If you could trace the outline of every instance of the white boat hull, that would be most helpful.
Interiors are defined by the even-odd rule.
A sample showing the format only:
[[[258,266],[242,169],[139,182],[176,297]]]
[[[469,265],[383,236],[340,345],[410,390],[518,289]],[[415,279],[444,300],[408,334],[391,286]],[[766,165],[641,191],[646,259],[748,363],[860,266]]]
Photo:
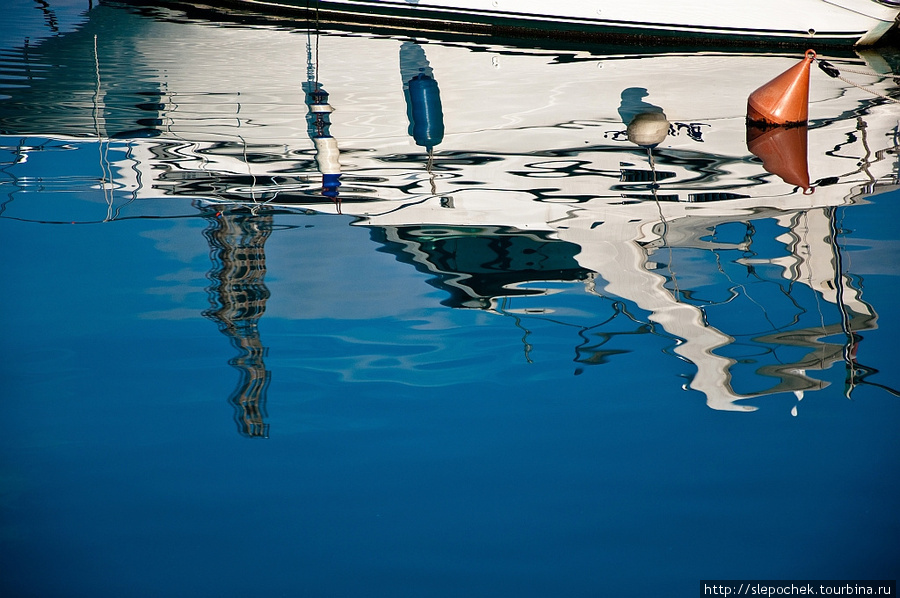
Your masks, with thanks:
[[[601,41],[622,40],[684,43],[686,38],[704,39],[710,42],[735,44],[754,43],[871,45],[877,43],[895,27],[900,9],[871,0],[755,0],[751,2],[735,0],[680,0],[676,1],[636,0],[627,3],[616,0],[561,0],[551,3],[538,0],[234,0],[222,0],[211,5],[238,6],[272,12],[315,11],[322,21],[371,23],[408,30],[434,30],[501,35],[537,35],[550,38],[582,37]]]

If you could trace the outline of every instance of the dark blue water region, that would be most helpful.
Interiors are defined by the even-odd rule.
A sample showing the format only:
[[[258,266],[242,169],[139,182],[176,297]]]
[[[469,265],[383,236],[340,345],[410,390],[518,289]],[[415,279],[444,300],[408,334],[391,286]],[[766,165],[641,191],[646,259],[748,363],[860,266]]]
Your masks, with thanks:
[[[87,13],[90,7],[99,4],[99,0],[54,0],[50,2],[43,0],[4,0],[0,13],[5,24],[0,29],[0,52],[17,48],[33,46],[48,38],[72,32],[88,20]]]
[[[269,302],[258,328],[268,376],[265,410],[269,439],[242,436],[233,400],[242,375],[231,340],[209,316],[210,262],[206,217],[58,226],[0,218],[5,270],[6,342],[2,343],[4,433],[0,439],[0,595],[21,597],[186,596],[696,596],[700,579],[896,579],[900,572],[898,482],[900,400],[884,387],[896,388],[897,272],[893,263],[899,194],[894,191],[848,211],[843,225],[859,231],[849,252],[870,304],[881,307],[877,329],[866,331],[858,360],[878,372],[846,398],[842,363],[814,374],[831,385],[798,401],[792,392],[756,399],[756,413],[714,412],[700,393],[684,389],[695,368],[672,354],[673,338],[655,334],[628,335],[608,362],[588,367],[574,362],[570,328],[533,319],[526,334],[509,317],[442,306],[446,294],[388,253],[373,250],[369,231],[341,217],[280,215],[267,245]],[[610,303],[597,300],[595,318],[604,318]]]

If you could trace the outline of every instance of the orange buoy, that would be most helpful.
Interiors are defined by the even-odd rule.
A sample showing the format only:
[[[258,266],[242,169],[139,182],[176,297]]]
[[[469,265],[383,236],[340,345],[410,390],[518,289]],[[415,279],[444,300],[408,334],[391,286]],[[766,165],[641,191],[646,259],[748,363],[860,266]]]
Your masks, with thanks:
[[[747,118],[749,122],[763,125],[788,126],[806,123],[808,118],[810,66],[816,55],[815,51],[807,50],[805,57],[802,61],[755,91],[748,97]]]
[[[787,183],[802,188],[806,193],[810,188],[810,179],[808,171],[807,144],[807,126],[779,127],[766,127],[762,128],[751,125],[747,127],[747,145],[750,152],[762,160],[764,170],[778,176]]]

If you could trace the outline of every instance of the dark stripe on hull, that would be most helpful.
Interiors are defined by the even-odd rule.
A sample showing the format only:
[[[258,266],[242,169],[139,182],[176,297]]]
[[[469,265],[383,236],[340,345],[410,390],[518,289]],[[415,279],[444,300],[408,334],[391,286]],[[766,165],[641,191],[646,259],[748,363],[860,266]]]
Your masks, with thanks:
[[[851,47],[865,32],[839,32],[812,36],[802,31],[787,33],[775,30],[754,30],[681,26],[647,23],[565,19],[552,20],[518,13],[503,12],[446,10],[389,2],[346,4],[313,0],[214,0],[205,4],[175,0],[162,0],[155,3],[202,9],[240,8],[257,12],[317,21],[322,26],[373,26],[383,31],[410,34],[417,32],[456,33],[506,39],[550,39],[562,41],[585,41],[601,44],[650,44],[686,46],[691,45],[742,47],[773,46],[802,48]],[[145,0],[124,0],[129,3],[150,4]]]

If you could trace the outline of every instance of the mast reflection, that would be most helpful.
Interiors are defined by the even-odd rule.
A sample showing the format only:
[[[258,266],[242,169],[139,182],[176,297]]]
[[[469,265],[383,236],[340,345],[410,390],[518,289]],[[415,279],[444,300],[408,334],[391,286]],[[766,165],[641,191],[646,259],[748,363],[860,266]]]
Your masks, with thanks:
[[[311,30],[307,38],[307,80],[301,85],[305,95],[305,101],[308,111],[306,118],[308,135],[314,146],[316,167],[322,176],[322,185],[321,194],[333,200],[339,214],[340,210],[339,188],[341,185],[341,176],[340,151],[337,141],[330,132],[330,115],[334,109],[329,103],[329,95],[318,79],[318,66],[313,57],[313,38]],[[318,32],[316,32],[315,41],[316,55],[318,52]]]
[[[203,233],[210,245],[210,255],[213,265],[208,275],[210,285],[207,290],[210,307],[202,314],[216,323],[223,334],[227,336],[239,354],[228,362],[240,372],[240,380],[228,400],[234,408],[234,419],[239,433],[249,438],[268,438],[270,425],[266,421],[266,393],[271,378],[264,361],[266,350],[260,339],[258,323],[264,312],[270,293],[264,281],[266,270],[265,243],[272,231],[272,215],[243,212],[220,212],[204,215],[209,224]]]

